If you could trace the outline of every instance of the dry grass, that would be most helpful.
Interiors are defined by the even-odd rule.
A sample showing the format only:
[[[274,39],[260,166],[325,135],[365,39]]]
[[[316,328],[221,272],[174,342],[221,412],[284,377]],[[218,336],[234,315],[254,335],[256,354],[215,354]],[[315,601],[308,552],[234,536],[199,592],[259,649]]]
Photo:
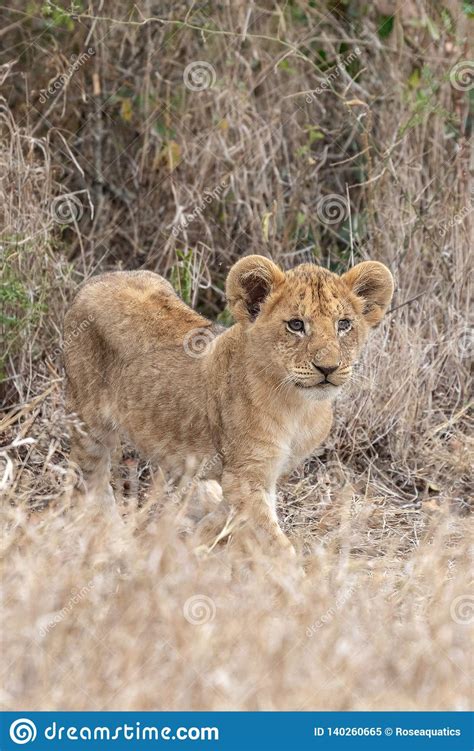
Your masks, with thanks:
[[[298,584],[291,572],[260,555],[227,547],[200,558],[192,551],[192,537],[184,537],[173,513],[155,519],[132,507],[121,529],[84,508],[52,509],[32,517],[21,507],[7,509],[9,565],[4,581],[6,592],[4,632],[9,664],[5,665],[3,703],[8,707],[35,709],[233,709],[467,709],[469,692],[468,565],[465,522],[440,512],[420,514],[412,509],[397,510],[379,500],[348,499],[322,510],[315,501],[313,487],[310,499],[294,498],[295,516],[311,514],[311,548],[306,560],[307,580]]]
[[[470,211],[467,95],[450,81],[452,66],[466,58],[467,18],[456,4],[403,3],[386,38],[378,33],[386,3],[336,3],[275,5],[246,3],[190,5],[139,3],[135,12],[123,1],[113,4],[114,22],[92,1],[75,20],[54,10],[47,26],[41,3],[14,3],[2,27],[10,66],[0,68],[7,99],[1,103],[0,198],[5,285],[2,289],[3,447],[0,451],[0,479],[4,496],[3,651],[2,707],[12,709],[467,709],[469,705],[469,625],[472,621],[469,506],[472,447],[468,436],[470,404],[469,243]],[[188,300],[213,317],[223,313],[222,282],[229,264],[248,251],[270,254],[286,267],[308,257],[341,271],[354,259],[371,257],[389,264],[398,282],[394,310],[370,342],[350,392],[338,403],[336,426],[324,451],[281,488],[279,509],[283,524],[297,546],[307,575],[304,581],[243,538],[197,552],[191,504],[185,493],[173,504],[150,481],[149,469],[127,448],[114,476],[126,524],[112,524],[89,508],[69,507],[62,491],[68,451],[68,423],[62,401],[61,321],[77,283],[94,272],[114,268],[148,268],[169,275]],[[193,92],[183,84],[183,68],[197,59],[210,62],[215,70],[215,87]],[[341,69],[328,91],[309,96],[329,74],[316,50],[324,50],[328,62],[358,47],[357,61]],[[95,53],[42,105],[39,93],[90,44]],[[320,200],[331,193],[345,199],[347,211],[334,222],[321,221]],[[205,193],[224,186],[202,212],[195,212]],[[194,219],[173,233],[185,212]],[[67,223],[59,223],[64,205],[69,211]],[[154,14],[167,22],[141,22]]]

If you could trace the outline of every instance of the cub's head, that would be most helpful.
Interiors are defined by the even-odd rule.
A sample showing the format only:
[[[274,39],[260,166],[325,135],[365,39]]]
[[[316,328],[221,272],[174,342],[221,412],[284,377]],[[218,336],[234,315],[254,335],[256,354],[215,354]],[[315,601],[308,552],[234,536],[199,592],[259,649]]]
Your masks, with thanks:
[[[296,389],[317,399],[331,399],[350,378],[353,365],[370,330],[380,322],[390,303],[393,292],[393,280],[390,271],[380,262],[362,262],[340,276],[316,265],[303,264],[285,272],[264,256],[252,255],[239,260],[230,270],[226,285],[226,293],[230,309],[235,319],[243,327],[246,340],[246,350],[255,366],[254,372],[279,385]]]

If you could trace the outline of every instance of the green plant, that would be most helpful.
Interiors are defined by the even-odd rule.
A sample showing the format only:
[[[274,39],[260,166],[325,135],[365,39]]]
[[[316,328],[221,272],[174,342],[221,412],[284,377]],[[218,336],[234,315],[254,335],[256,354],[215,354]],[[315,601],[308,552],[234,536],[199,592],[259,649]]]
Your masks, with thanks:
[[[192,294],[192,278],[193,258],[194,254],[192,249],[176,250],[177,261],[171,269],[170,277],[170,281],[176,291],[187,304],[191,304]]]

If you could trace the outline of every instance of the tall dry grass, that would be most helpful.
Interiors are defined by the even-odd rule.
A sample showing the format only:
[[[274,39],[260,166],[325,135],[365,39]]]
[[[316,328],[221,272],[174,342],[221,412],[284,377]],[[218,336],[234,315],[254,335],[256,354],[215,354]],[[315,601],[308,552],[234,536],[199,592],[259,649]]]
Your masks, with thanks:
[[[466,709],[469,702],[469,633],[473,601],[469,552],[472,453],[469,435],[471,328],[469,320],[470,226],[468,82],[455,77],[457,63],[467,60],[467,16],[457,4],[403,3],[388,23],[386,3],[254,4],[125,3],[90,2],[72,16],[68,4],[13,3],[4,20],[1,118],[2,304],[3,436],[0,463],[3,496],[3,650],[2,704],[5,708],[134,709]],[[68,448],[68,421],[62,399],[61,321],[78,282],[92,274],[112,268],[148,268],[167,275],[192,305],[224,320],[223,280],[230,264],[247,251],[269,254],[286,267],[308,258],[340,271],[356,260],[372,257],[390,265],[398,285],[393,309],[368,346],[350,390],[338,403],[335,427],[325,448],[280,489],[279,510],[283,525],[296,544],[307,575],[304,581],[248,541],[231,540],[207,553],[195,548],[193,501],[184,491],[173,504],[152,484],[148,467],[127,446],[114,476],[125,524],[118,527],[89,508],[69,507],[63,494]],[[198,60],[211,64],[211,87],[192,91],[182,79],[186,66]],[[320,210],[329,195],[336,195],[336,215]]]

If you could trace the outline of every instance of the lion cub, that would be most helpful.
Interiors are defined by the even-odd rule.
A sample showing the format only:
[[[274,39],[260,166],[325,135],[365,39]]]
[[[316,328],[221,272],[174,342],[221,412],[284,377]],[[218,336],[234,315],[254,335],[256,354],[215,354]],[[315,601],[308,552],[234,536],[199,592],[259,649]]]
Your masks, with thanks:
[[[379,262],[362,262],[341,276],[309,263],[285,272],[264,256],[252,255],[240,259],[229,271],[226,286],[227,301],[236,323],[224,330],[185,305],[165,279],[149,271],[105,273],[84,284],[66,316],[64,336],[68,403],[84,424],[72,436],[71,459],[79,465],[84,477],[83,492],[102,503],[115,503],[109,480],[110,457],[121,432],[151,461],[176,476],[193,462],[221,483],[225,506],[266,532],[276,546],[291,547],[279,526],[275,509],[276,488],[279,477],[299,464],[319,446],[330,430],[332,418],[331,401],[350,378],[353,364],[371,328],[380,322],[393,296],[393,279],[388,269]]]

